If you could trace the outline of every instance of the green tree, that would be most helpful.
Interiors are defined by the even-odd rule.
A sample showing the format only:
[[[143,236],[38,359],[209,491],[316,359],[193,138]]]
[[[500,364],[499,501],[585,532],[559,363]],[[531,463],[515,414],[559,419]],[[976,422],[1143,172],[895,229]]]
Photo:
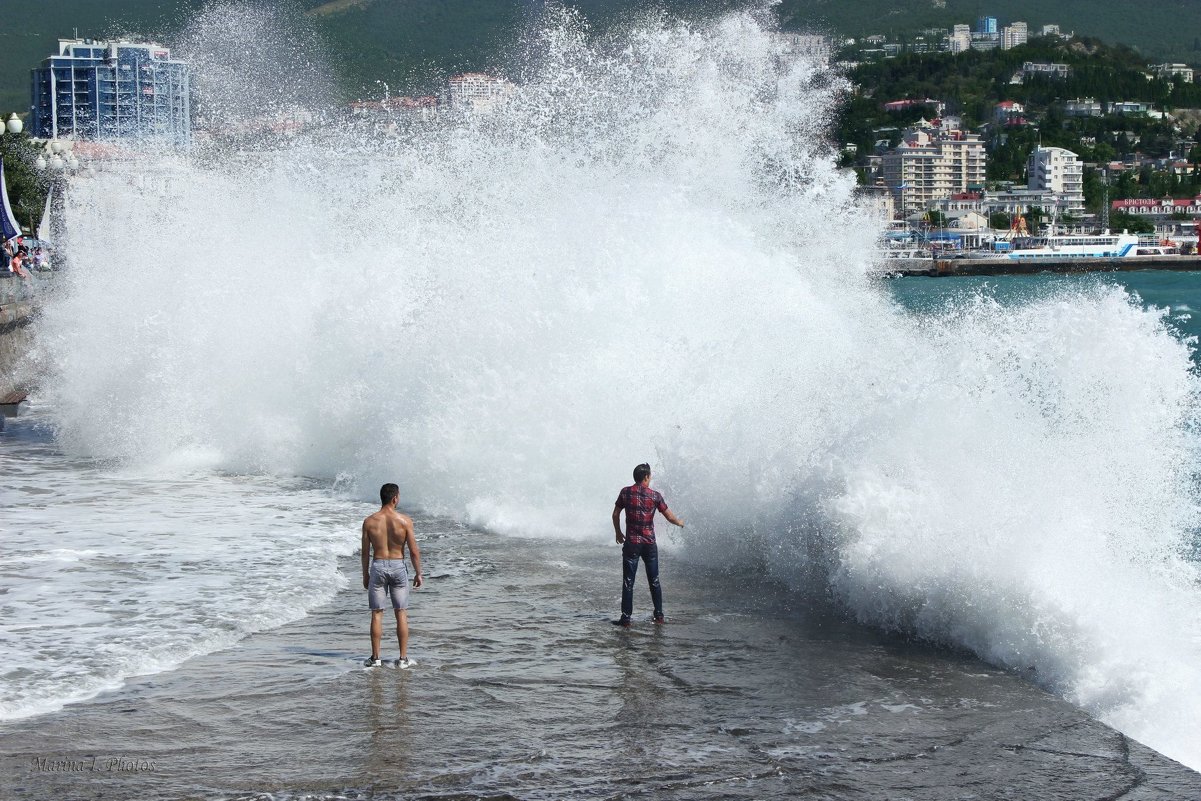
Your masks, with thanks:
[[[49,185],[46,173],[36,169],[35,163],[40,151],[24,133],[15,135],[4,133],[0,135],[0,157],[4,162],[6,186],[14,214],[21,226],[31,228],[41,216]]]
[[[1116,231],[1128,231],[1132,233],[1154,233],[1154,225],[1148,220],[1138,215],[1135,215],[1124,212],[1115,211],[1110,214],[1110,229]]]
[[[1012,223],[1010,215],[1002,212],[998,212],[989,215],[989,224],[991,228],[998,230],[1005,230],[1009,229]]]

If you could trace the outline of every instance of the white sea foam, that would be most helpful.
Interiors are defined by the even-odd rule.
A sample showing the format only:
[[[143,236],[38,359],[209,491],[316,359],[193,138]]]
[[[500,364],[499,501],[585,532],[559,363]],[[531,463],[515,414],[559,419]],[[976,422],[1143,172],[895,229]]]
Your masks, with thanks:
[[[568,537],[603,536],[611,498],[633,464],[647,459],[689,528],[683,540],[695,553],[760,558],[786,582],[828,584],[862,620],[968,647],[995,663],[1021,669],[1139,739],[1201,769],[1201,606],[1196,565],[1183,555],[1196,526],[1194,414],[1198,387],[1185,346],[1120,290],[1061,291],[1012,309],[982,299],[927,317],[905,315],[867,275],[879,226],[852,202],[852,180],[835,170],[823,133],[842,84],[807,61],[786,61],[752,14],[736,14],[707,25],[651,24],[593,47],[567,14],[551,20],[536,40],[514,101],[490,115],[440,122],[397,141],[346,132],[334,147],[303,141],[282,150],[164,165],[156,181],[103,173],[75,187],[68,204],[74,271],[39,323],[40,357],[62,447],[127,465],[334,477],[362,492],[395,477],[407,501],[498,530]]]
[[[49,712],[120,686],[128,677],[170,670],[191,657],[231,645],[250,633],[297,619],[344,585],[334,557],[354,548],[354,526],[331,524],[350,508],[320,491],[271,480],[142,470],[98,471],[60,457],[51,445],[7,435],[5,481],[0,484],[0,538],[6,552],[0,563],[6,590],[0,596],[0,649],[6,654],[0,679],[0,721]]]

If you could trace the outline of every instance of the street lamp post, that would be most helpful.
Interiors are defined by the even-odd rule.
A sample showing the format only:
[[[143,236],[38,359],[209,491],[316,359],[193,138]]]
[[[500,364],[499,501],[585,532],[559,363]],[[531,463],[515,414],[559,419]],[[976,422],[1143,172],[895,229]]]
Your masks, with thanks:
[[[1100,211],[1100,225],[1102,234],[1108,234],[1110,224],[1109,215],[1109,172],[1108,167],[1102,168],[1102,182],[1103,188],[1102,203]]]

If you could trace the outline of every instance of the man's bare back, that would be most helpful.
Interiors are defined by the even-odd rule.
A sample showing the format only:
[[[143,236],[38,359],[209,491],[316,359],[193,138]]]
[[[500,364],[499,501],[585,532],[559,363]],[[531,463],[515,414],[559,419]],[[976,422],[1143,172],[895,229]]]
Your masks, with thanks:
[[[405,545],[413,538],[413,526],[411,518],[390,508],[384,507],[363,520],[363,534],[370,546],[373,559],[405,559]]]

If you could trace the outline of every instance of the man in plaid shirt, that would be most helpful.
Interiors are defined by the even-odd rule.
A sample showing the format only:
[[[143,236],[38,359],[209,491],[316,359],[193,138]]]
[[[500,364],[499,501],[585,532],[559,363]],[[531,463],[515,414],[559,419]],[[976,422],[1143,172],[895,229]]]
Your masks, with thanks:
[[[649,464],[637,465],[633,472],[634,484],[622,489],[618,496],[612,516],[617,543],[623,545],[623,583],[621,617],[616,623],[624,627],[630,626],[633,602],[633,589],[640,558],[644,563],[654,606],[654,622],[659,625],[665,622],[658,571],[657,548],[654,529],[654,516],[656,511],[661,512],[668,521],[681,528],[685,524],[670,511],[660,492],[650,489],[651,470]],[[620,525],[620,515],[624,508],[626,519],[626,531],[623,535]]]

